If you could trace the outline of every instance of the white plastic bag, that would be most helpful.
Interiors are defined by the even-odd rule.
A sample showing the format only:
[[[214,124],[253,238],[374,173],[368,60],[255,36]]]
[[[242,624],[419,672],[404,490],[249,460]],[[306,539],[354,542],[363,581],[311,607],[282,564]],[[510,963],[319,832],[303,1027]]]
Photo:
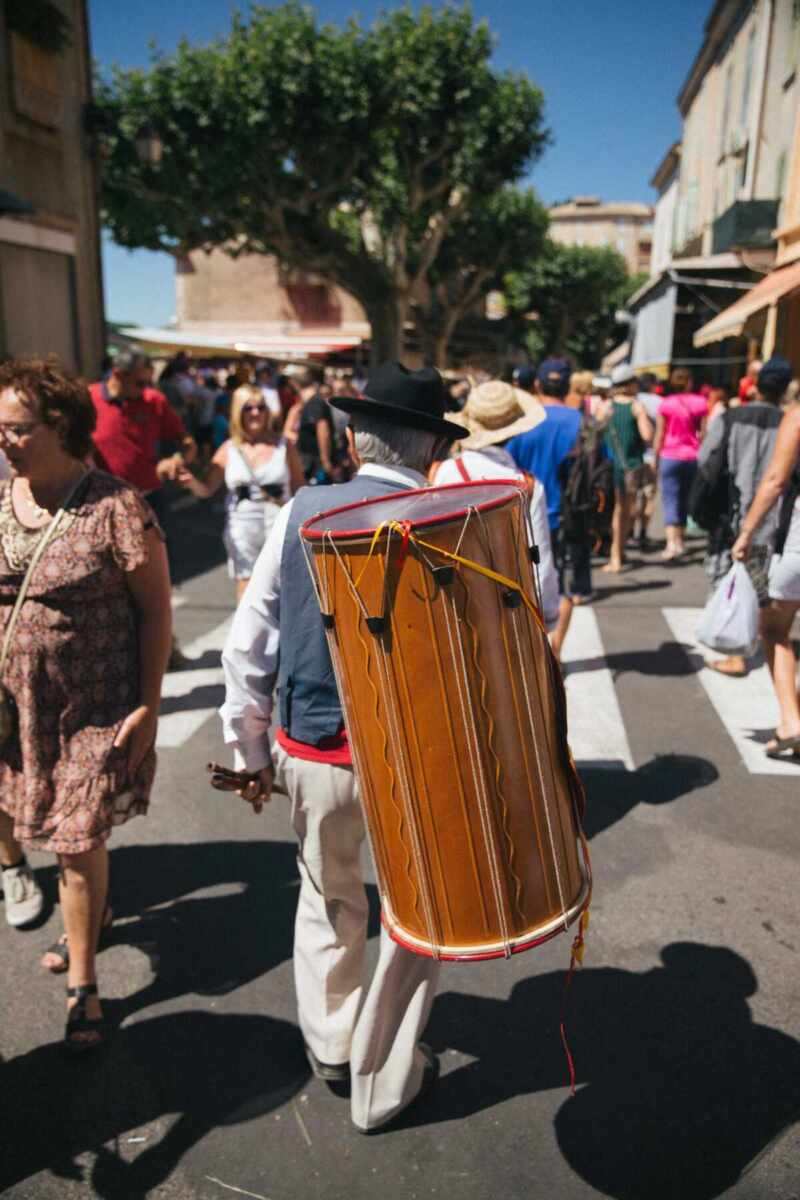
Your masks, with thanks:
[[[724,654],[752,655],[757,647],[759,635],[759,608],[757,595],[744,563],[737,560],[706,603],[696,634],[698,640],[707,647]]]

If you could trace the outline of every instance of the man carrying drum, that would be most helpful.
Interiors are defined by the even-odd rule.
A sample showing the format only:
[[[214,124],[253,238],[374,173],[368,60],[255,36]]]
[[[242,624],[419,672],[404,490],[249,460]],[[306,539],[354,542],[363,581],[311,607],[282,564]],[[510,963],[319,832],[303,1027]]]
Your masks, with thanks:
[[[331,403],[351,415],[350,451],[360,470],[346,485],[305,487],[281,509],[234,619],[223,656],[227,696],[221,712],[226,742],[234,746],[235,767],[245,773],[238,793],[259,812],[275,787],[289,796],[292,822],[299,844],[298,863],[301,881],[296,922],[294,961],[299,1021],[313,1073],[333,1085],[351,1084],[351,1117],[363,1133],[383,1128],[433,1084],[438,1076],[438,1062],[430,1048],[420,1041],[434,997],[440,963],[407,950],[382,931],[378,967],[364,998],[362,993],[368,910],[359,857],[365,831],[349,746],[321,615],[298,533],[303,523],[326,509],[424,486],[431,463],[446,456],[448,444],[464,435],[463,427],[443,419],[448,397],[440,374],[431,368],[411,372],[398,363],[388,363],[372,371],[364,397],[338,397]],[[269,739],[275,685],[279,696],[278,728],[272,754]]]

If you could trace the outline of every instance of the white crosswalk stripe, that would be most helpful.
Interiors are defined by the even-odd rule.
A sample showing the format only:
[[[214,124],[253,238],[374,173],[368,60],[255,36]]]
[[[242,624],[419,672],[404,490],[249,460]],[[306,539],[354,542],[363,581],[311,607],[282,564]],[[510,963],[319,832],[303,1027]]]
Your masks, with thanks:
[[[611,673],[604,661],[604,650],[597,618],[593,610],[586,607],[579,607],[574,610],[570,627],[562,652],[562,660],[566,668],[566,685],[570,744],[574,758],[579,765],[601,767],[634,769],[634,764]],[[570,674],[569,665],[586,664]]]
[[[745,680],[727,677],[707,668],[702,668],[697,676],[726,730],[751,774],[792,775],[798,779],[798,769],[796,765],[766,758],[761,737],[774,729],[778,719],[778,706],[767,667],[764,665],[749,673]],[[714,657],[697,642],[694,635],[703,609],[687,607],[662,609],[664,616],[677,641],[702,658]]]
[[[160,718],[156,745],[158,749],[175,749],[185,744],[216,711],[224,699],[223,673],[218,660],[214,666],[169,673],[165,677],[162,690],[162,714]],[[232,616],[183,647],[183,653],[190,659],[200,659],[207,654],[219,658],[232,620]]]
[[[605,664],[605,652],[597,617],[592,608],[582,607],[575,609],[563,653],[566,676],[570,747],[578,764],[586,766],[635,770],[635,766],[611,671]],[[777,721],[777,703],[766,666],[753,670],[744,681],[727,678],[706,668],[699,670],[697,676],[716,713],[751,774],[798,776],[798,767],[766,758],[763,747],[765,732],[773,730]],[[219,657],[233,617],[227,619],[182,648],[189,659],[215,658],[213,664],[168,674],[164,681],[157,745],[160,750],[181,748],[213,716],[224,698],[223,677]],[[701,659],[707,655],[694,636],[702,609],[689,607],[661,610],[676,640]]]

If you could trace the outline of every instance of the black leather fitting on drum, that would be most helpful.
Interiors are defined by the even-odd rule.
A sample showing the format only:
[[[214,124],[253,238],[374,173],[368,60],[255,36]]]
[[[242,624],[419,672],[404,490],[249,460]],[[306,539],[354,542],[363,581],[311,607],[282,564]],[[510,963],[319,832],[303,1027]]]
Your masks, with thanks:
[[[519,591],[508,589],[503,592],[502,596],[504,605],[510,609],[516,609],[520,607],[522,603],[522,597]]]
[[[432,572],[433,578],[436,584],[441,587],[449,586],[453,583],[455,576],[455,568],[452,566],[441,566],[432,568]]]
[[[374,616],[366,618],[367,627],[371,633],[377,636],[383,633],[386,627],[386,620],[385,616]]]
[[[529,551],[530,561],[535,565],[539,565],[541,560],[540,552],[537,545],[531,545]]]
[[[323,613],[321,615],[324,628],[328,630],[333,629],[335,622],[335,618],[333,613]]]

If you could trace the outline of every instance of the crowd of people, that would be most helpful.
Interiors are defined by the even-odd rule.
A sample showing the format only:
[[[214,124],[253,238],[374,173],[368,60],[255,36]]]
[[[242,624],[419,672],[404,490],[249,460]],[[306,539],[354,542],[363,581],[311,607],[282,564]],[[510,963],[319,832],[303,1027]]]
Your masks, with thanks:
[[[720,387],[698,388],[683,367],[661,382],[622,364],[609,378],[576,371],[560,356],[517,369],[512,380],[458,377],[446,385],[437,372],[385,364],[368,376],[313,367],[292,374],[269,363],[199,368],[180,355],[155,376],[146,355],[125,350],[88,389],[48,361],[11,361],[0,366],[0,444],[11,474],[0,485],[0,603],[4,617],[0,663],[0,860],[8,923],[24,927],[42,911],[42,894],[25,858],[26,845],[57,854],[64,935],[45,955],[44,967],[68,974],[66,1048],[76,1055],[94,1049],[108,1038],[97,990],[95,953],[109,922],[107,842],[114,826],[146,811],[155,767],[154,745],[162,677],[182,660],[171,633],[168,486],[206,498],[225,488],[225,548],[238,608],[224,656],[227,691],[222,722],[244,780],[239,794],[259,809],[277,781],[290,798],[293,824],[300,844],[301,884],[295,963],[301,1027],[314,1073],[331,1082],[352,1081],[352,1119],[361,1130],[383,1127],[436,1078],[435,1055],[420,1042],[439,968],[383,938],[376,976],[362,1004],[361,973],[366,922],[359,853],[364,834],[348,742],[324,636],[296,533],[303,519],[323,507],[430,484],[515,477],[528,491],[542,615],[559,658],[574,606],[593,602],[593,570],[616,574],[628,569],[631,547],[673,566],[684,560],[690,513],[701,514],[708,539],[706,566],[713,588],[734,560],[745,562],[761,604],[761,636],[781,715],[767,754],[800,763],[800,713],[791,627],[800,605],[800,407],[791,400],[792,369],[777,356],[749,371],[735,396]],[[649,539],[659,490],[667,539],[663,550]],[[708,664],[732,676],[747,674],[747,662],[730,658]],[[269,747],[274,684],[280,696],[278,746]]]

